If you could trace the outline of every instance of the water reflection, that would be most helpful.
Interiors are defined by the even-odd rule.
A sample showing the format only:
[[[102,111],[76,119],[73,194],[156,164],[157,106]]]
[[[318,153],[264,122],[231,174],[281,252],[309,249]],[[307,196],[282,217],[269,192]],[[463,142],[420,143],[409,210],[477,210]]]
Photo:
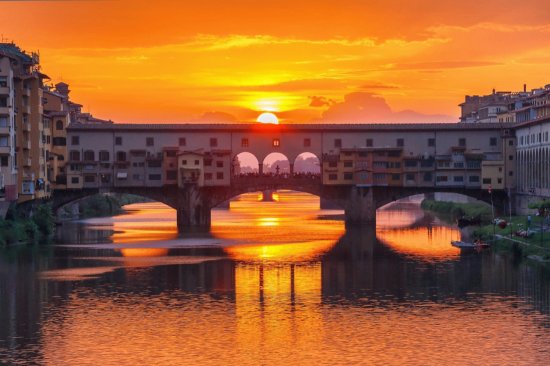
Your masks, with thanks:
[[[408,203],[379,212],[379,226],[344,230],[342,221],[335,219],[340,212],[318,210],[318,200],[302,194],[281,191],[279,202],[257,202],[256,195],[244,196],[228,210],[215,210],[212,239],[181,239],[173,236],[172,212],[167,209],[151,213],[138,204],[130,215],[90,220],[65,229],[64,238],[82,238],[63,242],[79,246],[17,247],[0,253],[0,364],[90,365],[179,364],[347,364],[423,364],[427,365],[500,364],[543,365],[549,357],[547,341],[550,331],[550,274],[547,269],[532,266],[499,253],[463,256],[447,251],[449,238],[459,233]],[[141,232],[158,232],[139,240],[132,240]],[[276,222],[276,225],[260,225],[264,222]]]

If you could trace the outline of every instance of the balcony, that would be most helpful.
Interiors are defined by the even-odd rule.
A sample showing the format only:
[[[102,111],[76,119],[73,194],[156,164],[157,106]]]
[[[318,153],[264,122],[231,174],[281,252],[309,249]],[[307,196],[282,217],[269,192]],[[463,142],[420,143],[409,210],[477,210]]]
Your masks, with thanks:
[[[9,87],[5,86],[7,87],[0,87],[0,95],[8,95],[10,94],[10,90]]]
[[[0,126],[0,135],[8,135],[10,134],[10,130],[9,126]]]
[[[10,113],[10,111],[11,107],[5,106],[0,106],[0,115],[9,115]]]
[[[10,154],[11,150],[10,146],[0,146],[0,153],[1,155]]]
[[[28,122],[23,122],[22,125],[22,130],[25,132],[30,132],[31,130],[31,124]]]
[[[24,89],[23,87],[22,95],[29,97],[30,97],[31,93],[31,89],[27,87],[25,87]]]
[[[28,105],[24,106],[21,107],[21,112],[24,114],[30,114],[31,112],[31,107]]]
[[[22,142],[22,148],[26,150],[30,150],[31,148],[31,141],[29,140]]]
[[[22,164],[25,167],[31,167],[32,165],[32,159],[30,158],[24,158]]]

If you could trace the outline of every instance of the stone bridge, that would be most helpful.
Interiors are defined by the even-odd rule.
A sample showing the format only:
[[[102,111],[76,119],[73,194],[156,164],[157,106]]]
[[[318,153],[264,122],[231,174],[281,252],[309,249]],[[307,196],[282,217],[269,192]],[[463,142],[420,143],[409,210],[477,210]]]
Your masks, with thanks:
[[[256,176],[254,177],[234,177],[229,186],[206,187],[200,187],[194,184],[187,184],[181,188],[176,185],[172,185],[160,187],[118,187],[82,189],[54,191],[52,197],[52,204],[55,211],[65,205],[91,195],[102,193],[125,193],[139,195],[165,204],[177,210],[177,224],[180,232],[209,231],[211,223],[211,209],[241,194],[253,192],[288,189],[312,194],[331,202],[345,211],[346,226],[369,225],[375,224],[376,216],[376,209],[399,199],[418,194],[431,194],[437,192],[459,193],[491,204],[491,195],[486,190],[448,187],[355,186],[347,185],[323,185],[320,178],[316,176],[310,177]],[[496,213],[504,213],[508,204],[507,192],[495,190],[492,197]]]

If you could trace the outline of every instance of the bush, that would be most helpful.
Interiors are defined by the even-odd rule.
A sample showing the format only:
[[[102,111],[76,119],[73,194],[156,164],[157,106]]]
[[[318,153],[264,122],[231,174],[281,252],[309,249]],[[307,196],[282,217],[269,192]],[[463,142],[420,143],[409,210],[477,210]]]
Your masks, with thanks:
[[[54,219],[51,207],[51,205],[47,204],[41,204],[36,210],[32,218],[32,222],[34,223],[41,234],[47,237],[53,233],[54,225]]]

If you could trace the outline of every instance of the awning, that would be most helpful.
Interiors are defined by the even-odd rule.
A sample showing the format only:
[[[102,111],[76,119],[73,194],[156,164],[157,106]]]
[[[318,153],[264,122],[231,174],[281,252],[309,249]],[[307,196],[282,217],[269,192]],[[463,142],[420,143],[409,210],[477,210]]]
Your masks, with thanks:
[[[118,172],[116,176],[118,180],[119,179],[127,179],[128,173],[126,172]]]

